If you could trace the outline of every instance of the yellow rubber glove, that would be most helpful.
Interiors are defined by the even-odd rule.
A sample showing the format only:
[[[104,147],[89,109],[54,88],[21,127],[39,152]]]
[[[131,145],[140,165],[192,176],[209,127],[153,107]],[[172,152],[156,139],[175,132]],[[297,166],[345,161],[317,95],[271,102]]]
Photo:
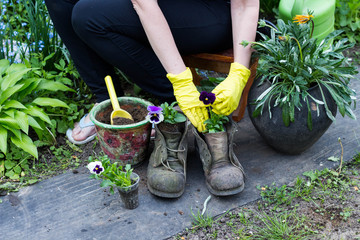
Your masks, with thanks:
[[[216,96],[215,102],[212,104],[213,110],[216,114],[229,115],[237,108],[244,88],[247,82],[250,75],[250,70],[241,64],[235,62],[231,64],[230,71],[226,79],[222,82],[212,91]]]
[[[193,83],[191,70],[188,67],[185,71],[177,75],[169,73],[167,74],[167,78],[169,79],[173,86],[175,96],[180,108],[183,112],[197,129],[200,133],[205,130],[205,126],[203,122],[208,119],[208,113],[206,108],[204,104],[199,99],[200,94]]]

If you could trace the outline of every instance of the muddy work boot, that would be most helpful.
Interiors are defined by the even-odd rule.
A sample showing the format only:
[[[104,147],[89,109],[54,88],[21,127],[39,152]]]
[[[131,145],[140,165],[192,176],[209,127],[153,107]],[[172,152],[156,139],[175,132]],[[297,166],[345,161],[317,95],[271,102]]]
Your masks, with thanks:
[[[203,164],[206,180],[207,189],[214,195],[219,196],[225,196],[237,194],[244,189],[244,173],[243,168],[233,151],[233,137],[236,130],[235,123],[231,120],[225,126],[226,128],[226,132],[199,134],[195,128],[192,128],[195,138],[196,144],[196,148],[200,156],[199,156]]]
[[[175,198],[179,197],[183,194],[186,181],[186,174],[185,174],[187,154],[187,139],[186,137],[188,129],[188,125],[186,121],[183,123],[176,124],[160,123],[159,125],[155,125],[156,135],[154,143],[154,149],[150,157],[147,173],[147,183],[149,191],[153,194],[161,197],[170,198]]]

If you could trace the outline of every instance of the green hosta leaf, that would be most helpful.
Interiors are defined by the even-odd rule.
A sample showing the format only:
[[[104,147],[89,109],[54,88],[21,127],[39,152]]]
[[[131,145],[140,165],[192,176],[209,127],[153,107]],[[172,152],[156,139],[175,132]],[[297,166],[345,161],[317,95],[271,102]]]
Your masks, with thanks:
[[[0,151],[4,153],[5,155],[7,152],[7,141],[8,131],[4,128],[0,126]]]
[[[18,129],[20,129],[20,127],[15,119],[8,116],[6,117],[1,117],[0,120],[0,126],[7,126],[11,128]]]
[[[30,94],[35,90],[37,86],[41,81],[40,79],[36,78],[29,78],[24,80],[23,80],[19,82],[19,84],[23,84],[22,88],[18,91],[19,93],[18,100],[20,100],[24,98]]]
[[[32,155],[36,158],[38,158],[38,153],[37,149],[35,145],[31,139],[30,137],[29,137],[25,134],[21,133],[22,137],[21,135],[22,138],[20,139],[14,136],[15,137],[11,137],[11,140],[15,145],[23,150],[28,153]]]
[[[65,103],[62,101],[57,99],[47,98],[39,97],[39,98],[34,99],[32,103],[41,106],[61,107],[69,108],[69,106]]]
[[[3,104],[3,109],[15,108],[20,109],[24,109],[26,108],[23,104],[18,101],[14,100],[8,100],[10,101],[5,101],[4,106]]]
[[[30,126],[34,128],[41,129],[43,129],[42,126],[40,126],[38,122],[33,117],[28,115],[28,121]]]
[[[19,84],[17,85],[16,85],[12,87],[7,89],[1,93],[0,98],[0,105],[4,103],[7,100],[23,86],[23,84]]]
[[[4,75],[3,74],[10,65],[10,62],[9,61],[5,59],[1,59],[0,62],[0,76]]]
[[[48,80],[42,80],[40,84],[38,85],[37,90],[42,90],[59,91],[66,91],[77,92],[73,89],[72,89],[61,83]]]
[[[24,113],[19,111],[16,111],[15,115],[15,119],[20,127],[22,131],[23,131],[27,134],[28,134],[29,126],[28,118],[27,114]]]
[[[1,90],[3,90],[3,91],[15,85],[19,80],[23,78],[23,77],[27,72],[31,70],[32,69],[26,68],[27,67],[23,64],[13,64],[8,68],[6,72],[12,71],[12,72],[4,77],[2,82],[1,85]]]
[[[26,113],[29,115],[30,115],[34,117],[38,117],[42,120],[46,122],[51,125],[51,121],[47,114],[40,108],[36,106],[30,105],[31,106],[27,106],[27,110],[22,111]]]
[[[3,113],[12,118],[15,118],[15,115],[16,109],[9,109],[5,111],[3,111]]]
[[[3,125],[4,128],[8,130],[8,135],[9,137],[11,133],[13,134],[20,139],[21,139],[21,130],[19,129],[12,128],[6,125]]]

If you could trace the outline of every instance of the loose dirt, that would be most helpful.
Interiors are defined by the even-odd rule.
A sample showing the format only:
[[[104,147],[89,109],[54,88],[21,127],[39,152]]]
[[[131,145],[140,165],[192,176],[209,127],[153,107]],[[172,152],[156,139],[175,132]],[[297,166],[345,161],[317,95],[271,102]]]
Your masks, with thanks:
[[[122,103],[121,108],[130,113],[130,114],[133,118],[133,122],[131,119],[121,118],[117,118],[113,119],[114,126],[115,125],[123,125],[135,123],[145,120],[145,118],[148,113],[147,109],[143,106],[141,105],[123,104]],[[106,108],[105,108],[103,112],[97,114],[96,119],[100,122],[107,124],[111,124],[110,121],[111,117],[111,113],[113,109],[111,105]]]

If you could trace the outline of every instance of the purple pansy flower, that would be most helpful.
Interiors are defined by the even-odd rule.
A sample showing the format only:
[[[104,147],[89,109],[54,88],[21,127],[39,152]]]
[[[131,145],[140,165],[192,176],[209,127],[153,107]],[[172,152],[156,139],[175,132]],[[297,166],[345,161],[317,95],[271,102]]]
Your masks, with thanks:
[[[163,121],[164,119],[164,115],[163,117],[162,110],[164,110],[160,107],[154,106],[148,106],[147,110],[149,111],[148,116],[147,114],[146,118],[150,123],[157,124]]]
[[[205,91],[202,91],[200,94],[200,98],[199,96],[200,101],[201,101],[206,105],[213,104],[216,98],[215,94],[213,93],[209,93]]]
[[[99,175],[104,171],[104,169],[101,162],[100,161],[97,161],[89,163],[87,167],[90,171],[91,173]]]

